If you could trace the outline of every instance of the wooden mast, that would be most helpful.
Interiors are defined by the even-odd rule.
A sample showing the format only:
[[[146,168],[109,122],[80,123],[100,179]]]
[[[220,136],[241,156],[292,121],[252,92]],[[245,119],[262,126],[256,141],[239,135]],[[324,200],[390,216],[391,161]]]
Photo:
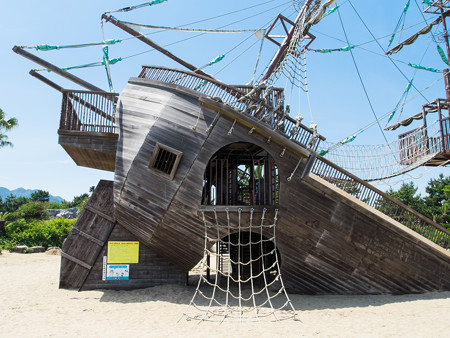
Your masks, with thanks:
[[[314,0],[307,0],[301,9],[297,17],[289,31],[280,47],[275,55],[272,60],[268,68],[261,81],[262,83],[269,78],[278,66],[283,59],[286,54],[288,48],[292,39],[293,35],[298,24],[302,18],[307,12],[311,6]]]
[[[450,60],[450,52],[449,37],[447,29],[446,21],[446,17],[444,14],[444,9],[443,5],[442,0],[440,0],[440,13],[441,15],[444,32],[444,37],[446,48],[447,56],[447,60]],[[447,102],[450,102],[450,72],[448,68],[447,68],[443,70],[446,96]],[[449,117],[450,115],[450,108],[449,110]]]
[[[173,54],[172,53],[148,38],[144,35],[128,26],[124,24],[112,16],[110,15],[103,14],[101,18],[111,23],[140,40],[146,44],[157,50],[170,58],[188,69],[194,72],[210,78],[214,78],[212,76],[204,72],[193,65],[178,57]]]
[[[64,70],[36,56],[32,54],[17,46],[14,46],[13,49],[14,52],[34,62],[59,75],[91,91],[106,92],[102,89]]]

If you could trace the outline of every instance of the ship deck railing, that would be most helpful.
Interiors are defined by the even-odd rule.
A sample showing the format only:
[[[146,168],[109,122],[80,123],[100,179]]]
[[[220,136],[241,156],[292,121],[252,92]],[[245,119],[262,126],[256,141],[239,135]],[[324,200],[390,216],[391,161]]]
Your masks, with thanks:
[[[341,168],[323,157],[318,155],[311,172],[370,206],[418,233],[424,237],[445,249],[450,249],[450,230],[443,227],[436,222],[424,216],[387,194],[381,191],[347,171]]]
[[[398,137],[399,141],[400,163],[404,165],[410,165],[422,157],[432,154],[443,154],[450,153],[450,116],[436,121],[436,123],[430,126],[422,126],[399,135]],[[436,126],[439,130],[434,130]]]
[[[310,128],[300,124],[280,110],[274,112],[274,108],[282,99],[282,92],[276,88],[266,98],[264,102],[259,98],[264,96],[266,88],[262,88],[253,96],[245,96],[251,89],[245,86],[238,87],[228,86],[216,80],[193,73],[169,68],[144,66],[139,77],[170,83],[189,88],[214,98],[218,97],[224,102],[270,125],[275,131],[284,133],[286,137],[306,147],[312,141],[314,133]],[[369,205],[446,249],[450,249],[450,231],[412,209],[388,195],[322,157],[317,156],[312,172]],[[60,130],[75,131],[90,133],[100,133],[106,135],[117,134],[117,128],[115,124],[115,111],[118,94],[114,93],[87,91],[64,90],[61,115]],[[444,130],[450,131],[449,124],[450,118],[443,118]],[[317,150],[318,142],[309,149]],[[319,141],[324,137],[319,137]]]
[[[118,94],[114,93],[76,90],[62,90],[63,97],[61,113],[60,130],[100,133],[117,134],[115,122],[115,110]]]
[[[251,86],[230,86],[210,77],[187,71],[165,67],[144,65],[141,72],[138,77],[146,79],[168,83],[184,87],[195,91],[221,101],[226,104],[235,108],[270,126],[272,129],[282,133],[288,138],[298,143],[306,148],[317,150],[321,140],[326,140],[323,136],[317,134],[310,128],[300,123],[285,113],[284,106],[284,98],[283,89],[262,87],[255,89]]]
[[[410,165],[421,160],[426,157],[429,158],[423,165],[428,166],[437,166],[446,165],[450,159],[450,125],[449,102],[445,99],[437,99],[422,106],[422,112],[398,122],[391,126],[387,127],[388,130],[394,130],[401,126],[407,126],[414,120],[423,119],[423,125],[419,127],[401,134],[398,136],[399,146],[400,164],[405,165]],[[431,125],[427,120],[432,113],[437,114],[437,117]],[[447,111],[447,117],[442,113]]]

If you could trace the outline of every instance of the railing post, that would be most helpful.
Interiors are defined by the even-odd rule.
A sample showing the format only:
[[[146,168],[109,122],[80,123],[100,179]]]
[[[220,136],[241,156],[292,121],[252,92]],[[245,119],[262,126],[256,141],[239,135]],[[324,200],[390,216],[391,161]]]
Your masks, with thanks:
[[[441,144],[441,152],[445,152],[446,150],[445,144],[444,129],[442,113],[441,108],[440,102],[438,99],[438,114],[440,130]]]

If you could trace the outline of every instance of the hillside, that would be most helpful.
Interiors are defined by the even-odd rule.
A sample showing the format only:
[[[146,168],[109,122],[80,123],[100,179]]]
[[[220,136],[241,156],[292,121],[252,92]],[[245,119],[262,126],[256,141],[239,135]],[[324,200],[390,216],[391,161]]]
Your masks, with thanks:
[[[39,190],[40,189],[29,189],[19,188],[12,190],[2,187],[0,187],[0,196],[4,201],[7,196],[13,194],[17,197],[31,197],[32,193],[33,193]],[[60,202],[64,201],[64,199],[58,196],[54,196],[50,194],[49,198],[51,202]]]

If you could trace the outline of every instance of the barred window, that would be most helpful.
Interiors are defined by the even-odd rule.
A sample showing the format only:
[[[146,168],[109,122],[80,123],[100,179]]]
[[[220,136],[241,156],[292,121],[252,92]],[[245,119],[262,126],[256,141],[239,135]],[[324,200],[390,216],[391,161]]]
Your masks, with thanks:
[[[175,174],[183,153],[163,144],[157,143],[154,150],[152,157],[150,161],[149,168],[154,170],[161,174],[166,176],[172,180],[174,178]]]

